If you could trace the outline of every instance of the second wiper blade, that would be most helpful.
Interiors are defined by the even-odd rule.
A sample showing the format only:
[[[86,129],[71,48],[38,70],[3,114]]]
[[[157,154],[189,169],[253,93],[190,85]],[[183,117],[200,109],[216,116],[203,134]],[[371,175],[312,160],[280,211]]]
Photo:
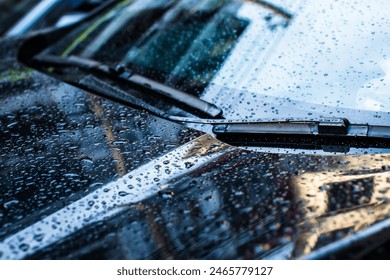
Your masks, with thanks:
[[[216,106],[199,98],[195,96],[168,86],[143,76],[135,74],[133,74],[126,79],[136,84],[152,90],[161,94],[176,101],[186,105],[195,109],[209,116],[209,117],[216,118],[222,115],[222,110]]]
[[[119,79],[136,85],[164,96],[195,110],[209,117],[214,118],[221,117],[223,111],[215,105],[183,91],[178,90],[146,77],[137,74],[133,74],[130,72],[125,72],[114,69],[109,66],[96,61],[76,56],[71,56],[66,58],[62,58],[57,56],[45,54],[41,54],[34,58],[34,62],[40,66],[53,67],[76,67],[88,72],[96,73],[110,78]]]

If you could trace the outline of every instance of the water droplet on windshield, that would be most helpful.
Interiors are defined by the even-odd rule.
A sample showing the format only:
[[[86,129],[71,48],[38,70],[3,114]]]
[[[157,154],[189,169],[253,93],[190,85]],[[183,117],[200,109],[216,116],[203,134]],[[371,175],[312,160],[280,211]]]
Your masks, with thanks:
[[[186,168],[190,168],[196,164],[192,162],[185,162],[185,166]]]
[[[130,194],[124,191],[121,191],[117,194],[122,197],[129,195]]]
[[[26,251],[31,247],[27,244],[24,243],[20,245],[19,248],[19,249],[23,251]]]
[[[45,235],[43,234],[36,234],[35,236],[34,234],[34,238],[33,236],[34,240],[36,240],[37,242],[41,242],[43,239]]]

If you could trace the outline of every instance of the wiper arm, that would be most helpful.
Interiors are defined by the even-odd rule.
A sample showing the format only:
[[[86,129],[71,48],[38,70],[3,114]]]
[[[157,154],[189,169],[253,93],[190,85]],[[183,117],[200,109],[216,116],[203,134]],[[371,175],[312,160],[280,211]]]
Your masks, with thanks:
[[[112,79],[120,79],[128,83],[136,85],[173,100],[207,116],[213,118],[221,117],[223,111],[215,105],[183,91],[178,90],[146,77],[126,71],[123,67],[119,67],[119,69],[114,69],[109,66],[96,61],[76,56],[71,56],[66,58],[62,58],[57,56],[45,54],[34,56],[34,62],[40,67],[44,66],[49,67],[76,67],[87,72],[96,73]],[[115,99],[121,100],[121,96],[119,96]]]

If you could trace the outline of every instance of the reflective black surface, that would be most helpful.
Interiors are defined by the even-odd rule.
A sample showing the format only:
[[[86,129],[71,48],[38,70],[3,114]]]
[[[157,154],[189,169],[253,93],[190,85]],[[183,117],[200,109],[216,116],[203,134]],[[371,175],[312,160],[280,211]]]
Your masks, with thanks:
[[[26,69],[15,73],[10,69],[5,74],[1,88],[1,158],[1,198],[1,236],[7,233],[9,227],[19,221],[23,222],[27,215],[56,204],[62,205],[69,196],[77,197],[79,192],[86,193],[110,181],[145,162],[172,149],[199,134],[195,132],[190,133],[174,124],[163,121],[113,103],[109,103],[37,73]]]
[[[389,218],[390,154],[381,152],[368,154],[364,147],[356,155],[347,155],[339,151],[321,153],[315,150],[303,153],[298,149],[265,151],[245,149],[228,145],[207,134],[204,127],[190,124],[184,125],[156,117],[144,112],[103,99],[22,65],[16,60],[17,50],[22,42],[12,39],[0,43],[0,259],[218,259],[371,258],[380,251],[382,257],[387,258]],[[260,116],[279,116],[278,109],[296,105],[295,115],[305,112],[319,115],[318,108],[327,109],[327,105],[304,106],[305,102],[287,100],[276,97],[259,96],[255,103],[245,104],[247,114],[242,115],[244,119],[252,112],[258,112]],[[366,119],[384,125],[389,117],[387,111],[378,111]],[[352,113],[352,119],[361,119],[360,111],[350,108],[343,111]],[[268,102],[258,110],[259,100]],[[226,92],[225,97],[239,91]]]
[[[212,147],[218,147],[220,155],[205,162],[189,161],[179,153],[171,158],[189,169],[177,174],[176,163],[165,160],[151,168],[162,172],[166,177],[149,178],[158,188],[154,191],[149,189],[149,195],[135,203],[113,204],[119,213],[107,220],[98,218],[96,223],[89,224],[44,247],[32,250],[34,258],[238,258],[263,258],[278,253],[281,258],[303,256],[388,217],[387,195],[390,160],[388,155],[332,156],[289,155],[252,152],[224,146],[210,136],[191,144],[187,142],[202,135],[195,131],[92,96],[28,69],[19,70],[17,77],[9,75],[2,80],[1,149],[2,153],[1,174],[1,236],[5,245],[24,228],[34,227],[45,216],[63,212],[65,205],[72,205],[85,196],[113,186],[131,176],[136,168],[147,177],[149,167],[145,164],[172,150],[174,156],[180,145],[188,145],[190,156],[196,158],[215,153]],[[68,225],[66,216],[54,223],[47,235],[56,234],[61,224]],[[29,249],[22,242],[14,250],[22,252]],[[92,208],[100,204],[97,196],[89,202]],[[44,244],[44,237],[37,233],[35,240]],[[145,188],[142,183],[135,188]],[[127,193],[133,192],[127,186]]]

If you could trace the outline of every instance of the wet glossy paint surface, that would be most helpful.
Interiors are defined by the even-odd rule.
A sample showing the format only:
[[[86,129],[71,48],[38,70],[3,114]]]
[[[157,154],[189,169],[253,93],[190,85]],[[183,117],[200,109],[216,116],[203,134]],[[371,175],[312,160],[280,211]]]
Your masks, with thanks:
[[[302,257],[316,249],[387,218],[390,159],[388,155],[330,156],[286,155],[251,152],[224,145],[210,136],[203,136],[194,142],[186,142],[201,135],[196,132],[172,123],[163,126],[165,122],[106,101],[96,100],[73,88],[33,73],[21,83],[33,88],[34,77],[39,77],[39,84],[34,92],[21,94],[7,86],[7,94],[3,97],[2,134],[1,225],[3,258],[22,257],[46,249],[63,240],[72,240],[73,235],[80,236],[80,242],[65,241],[53,257],[79,258],[92,253],[99,257],[122,258],[261,258],[281,250],[287,250],[286,257]],[[107,240],[124,249],[116,253],[104,250]],[[50,252],[37,257],[51,257]],[[104,118],[99,118],[102,109],[105,113]],[[137,192],[144,193],[137,199]],[[68,247],[78,249],[73,252]]]

